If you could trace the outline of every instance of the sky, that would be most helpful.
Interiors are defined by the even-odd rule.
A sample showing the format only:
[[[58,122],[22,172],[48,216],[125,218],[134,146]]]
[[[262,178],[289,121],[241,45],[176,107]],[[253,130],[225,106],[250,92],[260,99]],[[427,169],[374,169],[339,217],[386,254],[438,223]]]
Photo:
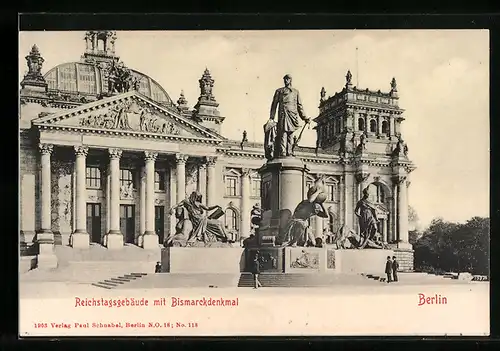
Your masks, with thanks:
[[[436,216],[451,221],[463,222],[474,216],[489,216],[489,32],[485,30],[339,30],[322,31],[173,31],[117,32],[116,53],[127,66],[148,75],[161,84],[175,102],[182,89],[190,106],[194,106],[199,95],[199,80],[205,68],[209,69],[215,82],[213,92],[220,105],[219,110],[226,119],[222,127],[222,135],[240,141],[243,130],[247,131],[249,140],[263,141],[262,126],[269,117],[269,110],[274,91],[283,85],[282,77],[287,73],[293,75],[293,84],[300,92],[306,114],[313,118],[317,116],[321,87],[325,88],[328,95],[333,95],[344,87],[347,69],[353,73],[352,83],[362,89],[389,91],[391,78],[396,77],[401,108],[405,109],[402,135],[409,148],[409,157],[418,167],[410,175],[409,203],[416,210],[423,228]],[[33,44],[37,45],[44,59],[43,73],[61,63],[78,61],[85,50],[84,32],[20,32],[19,75],[20,82],[27,69],[25,57]],[[315,146],[316,133],[311,129],[305,131],[300,144],[306,146]]]

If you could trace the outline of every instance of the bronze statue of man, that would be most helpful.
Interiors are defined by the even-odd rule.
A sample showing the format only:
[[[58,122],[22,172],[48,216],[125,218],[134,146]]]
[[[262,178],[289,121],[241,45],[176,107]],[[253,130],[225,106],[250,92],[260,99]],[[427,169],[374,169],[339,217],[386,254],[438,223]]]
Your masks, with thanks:
[[[274,144],[275,157],[279,158],[280,157],[292,156],[293,146],[294,141],[293,136],[294,132],[300,127],[299,122],[300,122],[299,118],[309,124],[310,120],[305,114],[299,94],[298,90],[292,87],[292,77],[288,74],[283,77],[285,86],[276,90],[273,99],[270,112],[270,120],[274,120],[277,108],[278,110],[278,119],[276,137]]]

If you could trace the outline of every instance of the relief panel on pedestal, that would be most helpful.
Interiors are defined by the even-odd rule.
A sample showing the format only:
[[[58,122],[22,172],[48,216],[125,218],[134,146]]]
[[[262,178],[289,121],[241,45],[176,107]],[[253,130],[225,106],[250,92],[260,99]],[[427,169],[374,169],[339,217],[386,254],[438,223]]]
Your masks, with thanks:
[[[319,269],[319,260],[320,260],[318,251],[310,251],[306,249],[301,250],[299,249],[291,249],[290,252],[290,258],[289,262],[290,266],[289,268],[298,269],[302,269],[307,270],[312,269],[316,270]]]

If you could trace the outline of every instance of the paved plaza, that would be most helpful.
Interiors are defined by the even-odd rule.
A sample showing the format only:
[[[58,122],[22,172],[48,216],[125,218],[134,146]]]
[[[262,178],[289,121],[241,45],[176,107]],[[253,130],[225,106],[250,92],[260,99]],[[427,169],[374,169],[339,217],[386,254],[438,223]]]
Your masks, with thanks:
[[[125,295],[129,293],[138,294],[149,292],[155,294],[165,290],[169,290],[169,294],[180,293],[198,293],[221,291],[225,293],[241,295],[270,294],[288,295],[335,294],[397,294],[417,294],[423,290],[472,292],[482,294],[488,299],[489,293],[489,282],[467,282],[434,276],[430,277],[411,273],[401,273],[400,281],[387,284],[359,275],[337,275],[337,281],[328,286],[318,287],[265,287],[256,291],[248,287],[237,287],[238,276],[223,277],[225,275],[218,275],[219,281],[235,283],[231,286],[218,285],[211,282],[218,280],[212,275],[201,275],[148,274],[138,279],[132,279],[111,289],[106,289],[93,284],[101,280],[114,278],[113,274],[98,269],[77,273],[67,268],[62,270],[42,271],[35,270],[20,275],[20,298],[64,298],[81,294],[114,296]],[[197,286],[188,287],[185,282],[190,279],[197,280]]]

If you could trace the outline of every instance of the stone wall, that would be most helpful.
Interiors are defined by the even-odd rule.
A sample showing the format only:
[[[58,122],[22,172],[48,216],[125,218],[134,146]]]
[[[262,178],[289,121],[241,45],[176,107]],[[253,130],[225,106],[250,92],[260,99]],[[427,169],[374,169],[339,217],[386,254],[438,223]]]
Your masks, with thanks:
[[[398,248],[394,249],[394,255],[395,255],[398,262],[399,262],[400,270],[406,272],[413,271],[414,267],[414,250],[409,249],[405,249]]]

